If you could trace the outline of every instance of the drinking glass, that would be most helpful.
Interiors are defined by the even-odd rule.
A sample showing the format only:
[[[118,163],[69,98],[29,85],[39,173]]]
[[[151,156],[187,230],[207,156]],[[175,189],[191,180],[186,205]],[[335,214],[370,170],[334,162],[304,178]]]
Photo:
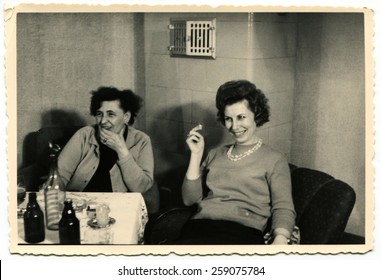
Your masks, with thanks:
[[[98,226],[103,227],[107,226],[109,223],[110,219],[109,217],[110,209],[108,205],[104,203],[97,205],[96,210],[96,218]]]

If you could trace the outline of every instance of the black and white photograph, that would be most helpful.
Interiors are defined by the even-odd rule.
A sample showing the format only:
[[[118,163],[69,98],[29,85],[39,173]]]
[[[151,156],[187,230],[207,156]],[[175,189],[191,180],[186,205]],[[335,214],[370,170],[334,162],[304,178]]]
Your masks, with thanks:
[[[162,7],[59,5],[21,5],[14,8],[6,24],[6,34],[12,43],[7,54],[7,74],[9,121],[9,190],[10,250],[11,254],[99,255],[177,254],[182,255],[260,254],[311,254],[366,253],[373,249],[373,111],[372,10],[364,8],[226,7]]]

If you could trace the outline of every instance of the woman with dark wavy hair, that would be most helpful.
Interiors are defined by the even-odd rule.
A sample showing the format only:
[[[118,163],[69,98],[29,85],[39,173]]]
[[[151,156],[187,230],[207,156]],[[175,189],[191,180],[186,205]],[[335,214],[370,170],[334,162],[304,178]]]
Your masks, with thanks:
[[[133,127],[135,119],[142,105],[142,99],[130,90],[121,90],[111,87],[101,87],[97,90],[92,92],[90,111],[97,123],[93,126],[87,126],[78,130],[64,147],[58,159],[58,165],[59,171],[68,191],[105,192],[146,192],[153,184],[153,171],[154,163],[151,142],[149,136]]]
[[[205,160],[201,163],[204,150],[204,139],[201,133],[202,126],[197,126],[190,131],[186,140],[191,152],[189,165],[182,187],[182,193],[184,204],[189,205],[197,204],[197,213],[187,222],[181,235],[175,244],[264,244],[264,233],[271,219],[271,230],[274,237],[272,244],[287,244],[292,232],[295,221],[295,213],[292,199],[290,173],[288,163],[284,156],[263,143],[257,135],[257,128],[269,121],[269,110],[268,101],[263,92],[250,82],[245,80],[227,82],[220,86],[217,92],[216,99],[217,117],[234,139],[234,143],[213,149],[208,154]]]

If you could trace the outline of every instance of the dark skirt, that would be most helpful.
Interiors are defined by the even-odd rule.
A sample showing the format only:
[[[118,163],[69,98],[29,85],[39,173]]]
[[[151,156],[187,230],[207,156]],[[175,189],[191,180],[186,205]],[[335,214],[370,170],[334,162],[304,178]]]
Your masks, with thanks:
[[[233,244],[264,244],[263,233],[259,230],[234,222],[221,220],[199,219],[190,219],[185,225],[179,238],[170,244],[197,244],[201,245],[214,244],[226,245]]]

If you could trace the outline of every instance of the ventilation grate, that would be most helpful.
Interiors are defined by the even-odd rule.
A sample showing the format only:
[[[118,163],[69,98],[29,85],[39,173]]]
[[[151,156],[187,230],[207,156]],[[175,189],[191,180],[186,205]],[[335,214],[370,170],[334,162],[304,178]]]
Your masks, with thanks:
[[[215,58],[216,51],[216,47],[215,45],[216,41],[215,37],[216,29],[215,19],[213,20],[171,20],[171,24],[169,25],[170,33],[170,42],[169,51],[172,56],[195,56],[208,57]]]

